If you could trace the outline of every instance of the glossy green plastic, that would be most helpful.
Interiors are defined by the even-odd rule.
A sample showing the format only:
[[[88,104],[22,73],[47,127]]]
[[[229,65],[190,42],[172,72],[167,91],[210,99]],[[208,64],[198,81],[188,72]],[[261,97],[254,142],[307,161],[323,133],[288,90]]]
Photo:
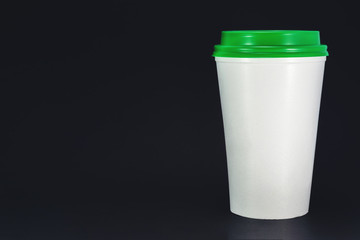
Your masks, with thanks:
[[[289,30],[244,30],[240,31],[222,31],[221,42],[219,45],[215,45],[215,50],[212,56],[219,57],[250,58],[264,58],[287,57],[305,57],[328,56],[327,47],[328,46],[320,44],[320,36],[319,31]]]

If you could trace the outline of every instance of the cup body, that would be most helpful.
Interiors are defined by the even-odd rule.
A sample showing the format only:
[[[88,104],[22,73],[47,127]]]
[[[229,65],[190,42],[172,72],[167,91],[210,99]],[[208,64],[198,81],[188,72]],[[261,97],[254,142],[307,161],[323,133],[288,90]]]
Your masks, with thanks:
[[[304,215],[308,212],[309,206],[317,129],[324,68],[326,56],[319,57],[260,58],[247,58],[215,57],[216,61],[224,125],[229,183],[230,203],[230,208],[233,213],[246,217],[261,219],[287,219]]]

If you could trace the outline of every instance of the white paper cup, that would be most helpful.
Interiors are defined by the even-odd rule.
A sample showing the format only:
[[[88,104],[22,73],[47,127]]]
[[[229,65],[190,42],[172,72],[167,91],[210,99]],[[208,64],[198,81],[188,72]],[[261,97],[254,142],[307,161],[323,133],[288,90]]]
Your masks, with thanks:
[[[325,60],[325,56],[307,57],[248,58],[242,57],[215,57],[217,67],[225,134],[230,198],[230,206],[231,212],[245,217],[261,219],[287,219],[304,215],[309,211],[309,207],[316,138]]]

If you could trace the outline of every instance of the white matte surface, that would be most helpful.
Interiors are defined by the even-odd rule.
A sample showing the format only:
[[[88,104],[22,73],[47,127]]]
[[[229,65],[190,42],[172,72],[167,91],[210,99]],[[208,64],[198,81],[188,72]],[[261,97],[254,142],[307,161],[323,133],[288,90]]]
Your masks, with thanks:
[[[250,218],[265,219],[283,219],[292,218],[304,215],[308,212],[311,186],[316,138],[324,68],[326,57],[278,58],[232,58],[216,57],[225,134],[230,194],[230,208],[233,213]]]

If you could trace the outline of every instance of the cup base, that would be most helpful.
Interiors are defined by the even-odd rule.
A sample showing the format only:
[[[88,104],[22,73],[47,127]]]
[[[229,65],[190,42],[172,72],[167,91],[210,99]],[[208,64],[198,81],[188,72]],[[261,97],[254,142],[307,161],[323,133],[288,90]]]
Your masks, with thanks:
[[[251,219],[264,220],[282,220],[298,218],[304,216],[309,212],[307,211],[305,212],[297,215],[281,216],[269,216],[251,215],[238,212],[231,209],[230,208],[231,213],[235,214],[235,215]]]

